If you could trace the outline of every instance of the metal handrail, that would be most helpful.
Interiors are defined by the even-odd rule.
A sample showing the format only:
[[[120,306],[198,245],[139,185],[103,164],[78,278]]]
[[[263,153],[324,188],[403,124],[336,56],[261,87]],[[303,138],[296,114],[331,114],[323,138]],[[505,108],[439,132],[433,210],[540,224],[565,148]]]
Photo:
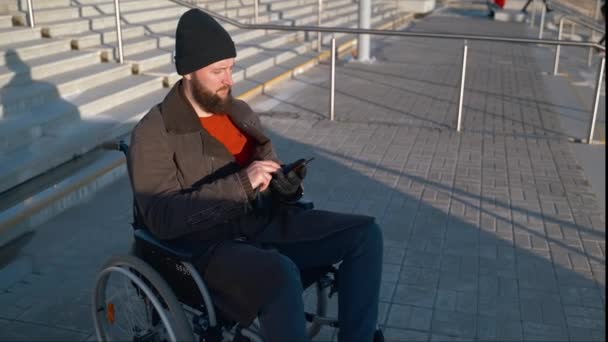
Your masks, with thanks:
[[[561,18],[560,16],[560,21],[564,18],[568,18],[566,19],[570,21],[598,32],[605,33],[605,29],[603,27],[594,25],[576,18],[570,15],[566,14],[564,14]]]
[[[289,31],[319,32],[357,34],[363,34],[387,36],[413,37],[464,40],[462,67],[458,114],[458,124],[457,131],[460,131],[462,119],[462,112],[465,78],[468,46],[467,40],[485,41],[511,43],[555,45],[559,50],[560,45],[594,48],[605,51],[605,47],[598,43],[588,42],[561,41],[561,36],[556,40],[510,37],[486,35],[457,34],[447,33],[428,33],[404,31],[335,27],[305,26],[291,26],[268,24],[248,24],[237,21],[217,13],[199,7],[183,0],[171,0],[172,2],[186,7],[198,9],[219,20],[235,26],[241,29],[261,29],[266,30]],[[589,136],[592,137],[596,119],[599,97],[596,95],[592,112],[592,119]],[[598,72],[597,81],[596,94],[600,91],[602,83],[603,69],[605,57],[602,57],[601,66],[602,66]],[[330,88],[330,118],[333,119],[334,107],[334,83]],[[335,55],[332,51],[331,74],[335,75]],[[593,139],[589,138],[586,143],[591,143]]]
[[[27,0],[28,11],[28,15],[29,23],[30,27],[33,28],[35,27],[34,12],[32,2],[32,0]]]
[[[122,36],[121,22],[120,7],[119,0],[114,0],[115,10],[115,18],[117,33],[118,55],[118,60],[120,64],[123,64],[124,60]]]
[[[568,16],[577,18],[579,20],[584,21],[587,25],[592,25],[589,20],[594,21],[597,26],[597,24],[601,25],[601,23],[598,23],[599,8],[596,7],[597,13],[594,13],[595,17],[577,12],[568,7],[563,5],[560,2],[556,1],[552,3],[554,10],[558,10]],[[599,5],[600,1],[598,0],[597,4]]]
[[[558,32],[557,40],[561,42],[564,23],[566,20],[589,27],[592,26],[585,23],[578,21],[574,18],[568,15],[565,15],[560,18]],[[558,69],[561,49],[561,45],[566,45],[564,44],[558,44],[555,53],[554,66],[553,71],[553,75],[558,75]],[[599,30],[602,34],[606,32],[603,30]],[[596,47],[590,47],[590,51],[591,50]],[[605,46],[604,49],[605,52]]]
[[[323,32],[332,33],[365,34],[387,36],[418,37],[425,38],[434,38],[485,41],[531,44],[560,45],[587,47],[594,47],[603,51],[605,50],[604,46],[596,43],[586,42],[564,42],[557,40],[525,38],[484,35],[461,34],[443,33],[430,33],[388,30],[366,29],[339,27],[301,26],[292,26],[269,24],[252,24],[242,23],[238,21],[189,3],[183,0],[169,0],[185,7],[198,9],[219,20],[235,26],[241,29],[257,29],[285,31]]]

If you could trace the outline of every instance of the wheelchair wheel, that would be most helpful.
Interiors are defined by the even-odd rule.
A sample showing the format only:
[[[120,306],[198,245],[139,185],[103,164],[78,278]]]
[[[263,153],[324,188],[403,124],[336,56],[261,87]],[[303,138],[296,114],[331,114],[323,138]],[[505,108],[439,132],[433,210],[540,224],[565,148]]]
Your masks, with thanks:
[[[327,313],[327,307],[329,287],[327,283],[329,279],[323,278],[314,284],[314,290],[310,289],[308,296],[310,297],[305,298],[305,305],[308,304],[306,308],[307,331],[308,335],[311,339],[318,334],[324,324],[321,323],[315,320],[315,317],[325,317]],[[313,310],[308,310],[308,306],[312,309]]]
[[[183,309],[171,289],[155,270],[139,258],[132,256],[114,256],[103,267],[97,278],[97,282],[93,296],[93,311],[94,323],[98,341],[194,341],[191,327],[186,319]]]

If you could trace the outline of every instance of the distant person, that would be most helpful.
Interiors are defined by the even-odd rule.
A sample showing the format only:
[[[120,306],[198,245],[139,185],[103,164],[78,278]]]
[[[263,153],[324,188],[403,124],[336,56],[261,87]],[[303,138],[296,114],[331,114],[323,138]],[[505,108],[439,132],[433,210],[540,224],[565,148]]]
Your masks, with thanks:
[[[505,7],[506,0],[486,0],[486,4],[489,12],[487,17],[494,18],[495,14],[495,10],[501,9]]]
[[[548,0],[542,0],[545,6],[546,12],[551,12],[552,10],[548,2]],[[527,8],[533,0],[527,0],[526,4],[524,6],[520,12],[527,13]]]

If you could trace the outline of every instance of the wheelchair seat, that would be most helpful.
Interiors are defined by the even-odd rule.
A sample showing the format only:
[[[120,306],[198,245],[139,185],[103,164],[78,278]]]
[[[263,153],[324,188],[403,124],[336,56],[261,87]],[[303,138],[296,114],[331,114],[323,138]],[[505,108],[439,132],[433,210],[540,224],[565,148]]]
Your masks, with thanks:
[[[183,261],[191,262],[197,254],[192,248],[188,248],[185,246],[181,246],[177,243],[166,242],[157,238],[145,227],[137,227],[134,231],[134,236],[137,241],[143,243],[147,246],[153,248],[161,253]]]

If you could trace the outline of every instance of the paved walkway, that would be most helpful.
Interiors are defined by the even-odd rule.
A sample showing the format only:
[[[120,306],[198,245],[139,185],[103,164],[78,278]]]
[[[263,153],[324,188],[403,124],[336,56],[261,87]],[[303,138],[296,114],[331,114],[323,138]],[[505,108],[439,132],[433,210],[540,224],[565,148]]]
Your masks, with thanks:
[[[559,116],[560,106],[553,106],[535,47],[470,42],[463,133],[455,133],[462,42],[415,39],[374,39],[375,64],[341,63],[337,72],[336,122],[327,121],[327,66],[321,66],[252,101],[285,160],[314,156],[306,183],[307,196],[320,208],[375,214],[384,231],[386,249],[383,272],[380,322],[389,341],[578,341],[605,340],[605,216],[563,132]],[[93,340],[89,298],[97,269],[109,255],[126,252],[130,242],[130,188],[125,177],[80,206],[73,208],[0,250],[0,340]],[[523,25],[491,22],[480,13],[453,10],[437,13],[416,23],[412,29],[439,31],[524,35],[530,34]],[[332,340],[335,332],[324,329],[318,340]]]

